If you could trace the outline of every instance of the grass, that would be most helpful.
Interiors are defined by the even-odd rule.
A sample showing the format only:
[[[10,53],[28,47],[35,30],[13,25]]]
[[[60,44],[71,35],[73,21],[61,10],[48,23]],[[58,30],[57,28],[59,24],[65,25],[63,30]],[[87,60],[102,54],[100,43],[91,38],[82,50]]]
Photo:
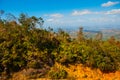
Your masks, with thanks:
[[[88,67],[86,67],[81,64],[72,65],[68,65],[67,67],[62,65],[58,63],[54,63],[56,64],[51,68],[55,67],[59,69],[63,69],[68,73],[67,77],[68,78],[63,80],[120,80],[120,71],[112,72],[108,73],[104,73],[102,72],[98,69],[92,69]],[[22,71],[14,74],[12,79],[10,80],[53,80],[48,78],[50,77],[47,75],[46,74],[46,78],[31,79],[28,79],[28,77],[22,74]]]

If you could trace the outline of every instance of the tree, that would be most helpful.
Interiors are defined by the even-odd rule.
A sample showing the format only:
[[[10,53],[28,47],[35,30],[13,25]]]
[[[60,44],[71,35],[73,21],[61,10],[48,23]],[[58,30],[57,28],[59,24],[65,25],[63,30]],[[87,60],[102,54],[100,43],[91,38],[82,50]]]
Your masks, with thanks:
[[[84,39],[83,32],[83,27],[80,27],[77,35],[78,39],[79,40],[83,40]]]
[[[98,32],[96,36],[95,35],[95,40],[102,40],[103,35],[102,32]]]
[[[29,17],[23,13],[21,14],[20,15],[20,16],[18,20],[21,24],[22,25],[28,28],[28,29],[35,28],[37,27],[35,26],[39,27],[37,26],[38,24],[41,28],[44,22],[44,20],[40,17],[41,18],[34,17],[36,16]]]
[[[58,38],[63,41],[68,41],[69,42],[70,41],[70,37],[68,33],[63,30],[64,29],[59,28],[58,31]]]
[[[0,18],[1,20],[1,16],[4,14],[4,10],[0,10]]]
[[[6,20],[7,22],[16,21],[17,19],[13,14],[9,13],[7,13],[6,16]]]
[[[42,26],[44,23],[44,22],[43,18],[39,17],[38,19],[38,23],[40,26],[41,28]]]
[[[114,36],[111,36],[110,39],[107,40],[112,44],[115,44],[116,41]]]
[[[22,13],[21,13],[18,20],[21,24],[21,25],[26,26],[27,26],[29,22],[27,22],[28,16],[26,14]]]

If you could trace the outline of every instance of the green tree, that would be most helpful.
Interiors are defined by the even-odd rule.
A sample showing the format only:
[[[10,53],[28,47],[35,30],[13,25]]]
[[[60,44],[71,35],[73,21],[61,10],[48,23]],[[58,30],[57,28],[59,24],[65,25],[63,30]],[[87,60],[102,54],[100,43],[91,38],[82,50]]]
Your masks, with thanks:
[[[103,35],[102,32],[98,32],[96,36],[95,35],[95,40],[102,40]]]
[[[80,39],[80,41],[83,40],[84,40],[83,29],[83,27],[80,27],[77,35],[79,41]]]

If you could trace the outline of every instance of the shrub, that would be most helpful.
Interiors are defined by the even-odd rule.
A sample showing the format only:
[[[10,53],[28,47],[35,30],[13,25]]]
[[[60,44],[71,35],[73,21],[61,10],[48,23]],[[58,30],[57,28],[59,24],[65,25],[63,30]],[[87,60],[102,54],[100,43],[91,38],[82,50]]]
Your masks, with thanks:
[[[49,73],[49,77],[53,79],[63,79],[67,78],[67,73],[64,69],[52,68]]]

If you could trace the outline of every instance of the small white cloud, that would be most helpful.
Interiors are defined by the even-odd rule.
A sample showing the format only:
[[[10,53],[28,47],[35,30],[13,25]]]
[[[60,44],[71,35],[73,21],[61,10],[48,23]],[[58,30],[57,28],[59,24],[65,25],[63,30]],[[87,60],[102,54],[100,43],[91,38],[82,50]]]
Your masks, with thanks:
[[[50,17],[57,18],[62,18],[64,16],[62,14],[58,13],[54,14],[51,14]]]
[[[75,10],[72,14],[73,16],[77,16],[82,15],[91,14],[92,12],[88,10],[84,10],[80,11]]]
[[[88,15],[86,14],[94,15],[92,14],[97,15],[106,15],[104,14],[111,15],[109,14],[115,15],[120,14],[120,9],[111,9],[113,10],[105,11],[98,11],[100,12],[95,11],[85,10],[79,11],[81,10],[76,10],[71,13],[73,15],[71,16],[75,16]]]
[[[104,3],[100,6],[105,7],[107,7],[115,5],[120,3],[120,2],[116,1],[116,2],[109,1],[106,3]]]
[[[52,19],[48,19],[45,21],[51,22],[55,20],[51,18]]]
[[[43,15],[46,16],[46,21],[49,22],[59,22],[59,20],[64,16],[62,14],[58,13],[54,14],[47,14]]]
[[[63,16],[65,16],[59,13],[55,13],[53,14],[44,14],[44,18],[45,16],[46,18],[45,22],[50,25],[54,25],[52,24],[57,25],[62,24],[62,22],[60,21],[64,21],[60,19],[62,19]]]
[[[45,17],[46,17],[50,16],[47,14],[42,15]]]
[[[105,14],[120,14],[120,9],[112,9],[114,10],[107,11]]]

